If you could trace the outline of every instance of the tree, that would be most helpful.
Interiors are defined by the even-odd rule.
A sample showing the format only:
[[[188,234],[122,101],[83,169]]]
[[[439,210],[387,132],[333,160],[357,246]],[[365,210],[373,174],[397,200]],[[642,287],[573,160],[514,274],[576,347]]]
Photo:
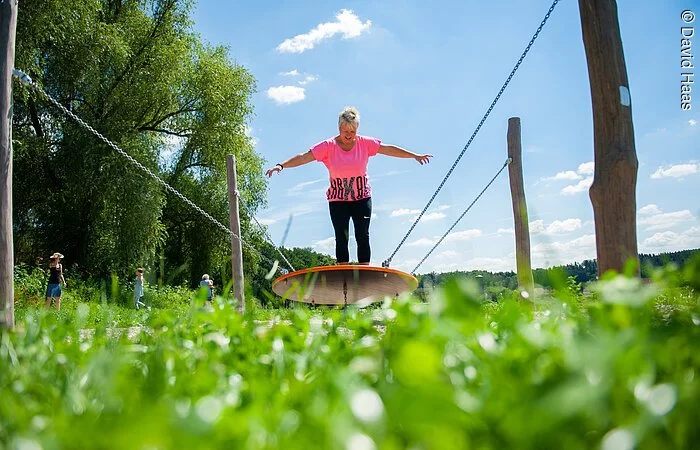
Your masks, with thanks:
[[[225,156],[234,152],[238,162],[240,191],[251,212],[264,202],[265,182],[262,176],[262,159],[256,155],[244,130],[252,110],[249,99],[256,86],[253,78],[245,69],[230,62],[227,48],[207,46],[191,29],[191,0],[146,0],[125,2],[116,0],[46,0],[23,2],[18,19],[17,66],[28,72],[49,94],[221,222],[227,224],[227,212]],[[166,193],[158,183],[76,123],[57,112],[26,88],[15,89],[15,227],[18,261],[33,262],[36,257],[58,250],[91,273],[102,275],[113,272],[123,275],[163,254],[167,272],[186,274],[169,279],[194,282],[204,269],[220,267],[228,255],[228,236],[176,197]],[[242,226],[248,231],[248,217],[243,213]]]

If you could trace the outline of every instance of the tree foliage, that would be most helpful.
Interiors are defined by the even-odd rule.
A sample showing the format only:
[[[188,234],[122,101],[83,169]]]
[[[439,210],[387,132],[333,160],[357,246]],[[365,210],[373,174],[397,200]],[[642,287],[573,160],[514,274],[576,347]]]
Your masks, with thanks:
[[[226,154],[236,155],[239,192],[248,207],[240,212],[244,236],[259,240],[250,229],[246,211],[254,212],[264,201],[265,182],[262,176],[262,160],[255,152],[244,128],[252,112],[250,97],[256,86],[251,74],[231,61],[227,48],[209,46],[191,29],[191,0],[38,0],[22,2],[18,15],[16,64],[50,95],[222,223],[229,224],[226,184]],[[230,251],[229,237],[200,214],[166,191],[154,179],[28,89],[16,84],[14,92],[14,229],[17,262],[31,262],[58,249],[66,255],[66,261],[96,275],[132,273],[137,265],[158,268],[162,260],[164,277],[173,283],[192,282],[204,272],[227,267]],[[256,259],[246,254],[246,264],[254,264]]]

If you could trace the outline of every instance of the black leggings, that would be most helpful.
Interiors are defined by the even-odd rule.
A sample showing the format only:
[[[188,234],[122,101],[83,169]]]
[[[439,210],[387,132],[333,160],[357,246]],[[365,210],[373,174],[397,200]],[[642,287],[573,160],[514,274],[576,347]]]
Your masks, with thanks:
[[[339,201],[329,202],[329,207],[331,219],[335,233],[336,249],[336,258],[338,263],[349,263],[348,241],[349,237],[349,221],[352,218],[358,250],[358,263],[369,263],[371,255],[369,237],[369,229],[372,211],[372,204],[371,197],[356,201]]]

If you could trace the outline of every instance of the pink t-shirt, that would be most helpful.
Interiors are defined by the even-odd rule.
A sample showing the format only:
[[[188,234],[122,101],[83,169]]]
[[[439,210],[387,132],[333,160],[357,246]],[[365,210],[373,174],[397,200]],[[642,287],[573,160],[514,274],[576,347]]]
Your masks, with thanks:
[[[381,145],[381,140],[375,138],[357,135],[354,147],[349,151],[344,151],[337,143],[334,138],[327,139],[311,147],[311,151],[315,159],[326,166],[330,175],[330,186],[326,193],[328,201],[355,201],[371,197],[371,188],[367,174],[367,166],[369,157],[376,155]]]

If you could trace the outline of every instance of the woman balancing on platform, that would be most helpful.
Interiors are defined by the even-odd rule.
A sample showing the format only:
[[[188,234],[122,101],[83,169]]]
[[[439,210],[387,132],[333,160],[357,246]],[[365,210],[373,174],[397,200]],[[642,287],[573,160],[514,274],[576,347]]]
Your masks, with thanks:
[[[347,107],[340,113],[338,122],[339,134],[312,146],[309,151],[296,155],[266,171],[268,177],[287,168],[297,167],[315,161],[322,162],[328,169],[330,176],[330,186],[326,193],[329,204],[330,215],[335,234],[337,264],[345,264],[349,262],[348,240],[350,218],[353,222],[358,250],[358,263],[368,265],[370,261],[369,227],[372,211],[371,189],[367,175],[367,166],[369,157],[379,154],[400,158],[413,158],[422,165],[428,163],[433,155],[413,153],[397,146],[382,144],[381,140],[356,134],[360,124],[360,115],[355,107]]]

